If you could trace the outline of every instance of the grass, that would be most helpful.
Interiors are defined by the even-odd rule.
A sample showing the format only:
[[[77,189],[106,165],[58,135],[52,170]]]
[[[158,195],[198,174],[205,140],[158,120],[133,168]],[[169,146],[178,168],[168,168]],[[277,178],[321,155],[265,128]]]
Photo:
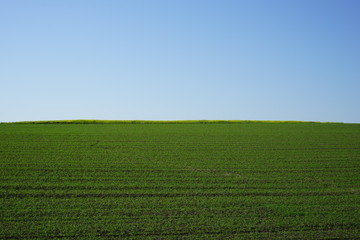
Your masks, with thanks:
[[[107,124],[28,124],[0,124],[0,239],[206,239],[295,239],[353,239],[360,236],[360,126],[356,124],[316,124],[304,122],[250,122],[253,124],[200,124],[193,122],[166,124],[144,124],[125,121]]]
[[[156,124],[160,123],[165,124],[189,124],[199,123],[203,124],[224,123],[230,124],[239,123],[321,123],[323,122],[307,121],[281,121],[259,120],[161,120],[104,120],[84,120],[81,119],[77,120],[59,120],[37,121],[32,121],[12,122],[10,123],[23,124]],[[328,123],[327,121],[322,123]]]

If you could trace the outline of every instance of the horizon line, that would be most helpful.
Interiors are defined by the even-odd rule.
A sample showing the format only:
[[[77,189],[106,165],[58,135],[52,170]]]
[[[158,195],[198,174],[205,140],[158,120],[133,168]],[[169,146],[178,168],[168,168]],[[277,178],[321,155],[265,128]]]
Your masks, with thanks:
[[[72,120],[49,120],[27,121],[4,122],[0,122],[6,124],[6,123],[13,124],[112,124],[110,123],[119,124],[154,124],[158,123],[159,124],[194,123],[200,123],[204,124],[215,123],[227,123],[231,124],[238,123],[340,123],[344,124],[344,122],[332,122],[310,121],[286,120],[204,120],[206,119],[200,120],[110,120],[88,119],[76,119]]]

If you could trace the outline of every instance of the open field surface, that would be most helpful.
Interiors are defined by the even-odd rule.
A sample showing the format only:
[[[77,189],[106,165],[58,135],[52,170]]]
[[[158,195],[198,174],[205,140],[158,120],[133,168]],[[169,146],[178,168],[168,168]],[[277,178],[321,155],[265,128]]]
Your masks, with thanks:
[[[291,239],[354,239],[360,237],[360,124],[318,123],[239,123],[230,124],[226,123],[204,124],[195,123],[181,124],[111,124],[0,124],[0,239],[253,239],[272,239],[276,238]]]

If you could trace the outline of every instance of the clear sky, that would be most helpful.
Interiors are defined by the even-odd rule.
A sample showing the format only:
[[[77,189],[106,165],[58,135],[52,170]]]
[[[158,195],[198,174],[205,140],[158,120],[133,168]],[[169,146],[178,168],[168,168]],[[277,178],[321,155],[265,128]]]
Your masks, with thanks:
[[[192,0],[63,0],[59,1],[39,0],[0,0],[0,122],[11,121],[75,119],[115,119],[172,120],[195,119],[286,120],[360,122],[360,1],[356,0]]]

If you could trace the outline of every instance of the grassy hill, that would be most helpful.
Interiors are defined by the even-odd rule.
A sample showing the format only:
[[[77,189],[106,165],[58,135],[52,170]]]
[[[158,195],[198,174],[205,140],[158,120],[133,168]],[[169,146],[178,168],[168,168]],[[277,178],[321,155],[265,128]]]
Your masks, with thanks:
[[[30,124],[116,124],[130,124],[128,123],[135,124],[152,124],[156,123],[169,124],[183,124],[181,123],[187,124],[192,123],[190,124],[197,123],[205,124],[222,123],[226,123],[230,124],[239,123],[328,123],[326,122],[304,121],[281,121],[259,120],[84,120],[78,119],[80,120],[61,120],[39,121],[29,121],[13,122],[11,123]]]

